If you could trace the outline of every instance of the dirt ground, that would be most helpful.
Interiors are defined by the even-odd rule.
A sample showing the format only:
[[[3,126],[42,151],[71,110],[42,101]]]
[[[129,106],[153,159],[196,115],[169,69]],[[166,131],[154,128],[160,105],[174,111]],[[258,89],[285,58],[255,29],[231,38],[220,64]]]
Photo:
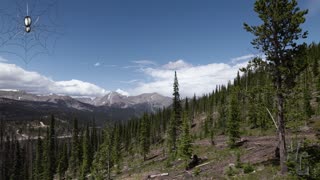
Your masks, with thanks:
[[[278,142],[276,136],[245,136],[240,138],[243,143],[241,146],[242,151],[241,160],[242,163],[259,164],[266,164],[271,163],[275,161],[275,150],[277,146]],[[236,161],[236,156],[229,156],[222,161],[218,162],[214,160],[206,160],[202,162],[197,166],[201,173],[202,174],[206,174],[212,178],[207,179],[221,179],[224,177],[224,172],[225,168],[235,163]],[[140,176],[144,179],[148,179],[148,175],[152,175],[164,173],[170,173],[166,176],[153,178],[154,179],[194,179],[192,173],[195,168],[189,171],[181,170],[178,171],[174,170],[167,172],[161,172],[157,170],[147,172],[143,172]],[[297,138],[301,140],[305,138],[310,139],[316,138],[315,133],[309,132],[305,132],[298,135],[298,136],[290,134],[287,135],[286,141],[289,148],[293,138]],[[215,143],[214,148],[221,150],[228,148],[227,143],[227,136],[217,136],[215,139]],[[153,155],[152,161],[156,162],[165,160],[164,156],[162,155],[162,151],[158,149],[159,150],[154,150],[150,153],[152,157]],[[208,139],[196,141],[193,145],[200,147],[204,147],[213,146]],[[136,179],[138,178],[125,175],[120,177],[123,179]],[[200,158],[204,158],[206,155],[201,153]],[[179,165],[178,161],[175,165]],[[199,178],[202,179],[206,179],[208,178]]]

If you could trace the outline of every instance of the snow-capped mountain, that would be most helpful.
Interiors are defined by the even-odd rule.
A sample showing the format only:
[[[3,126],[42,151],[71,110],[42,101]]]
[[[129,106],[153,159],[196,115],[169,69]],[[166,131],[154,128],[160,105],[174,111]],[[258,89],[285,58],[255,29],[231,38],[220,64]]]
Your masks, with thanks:
[[[126,96],[116,92],[111,92],[102,97],[91,98],[85,97],[73,97],[53,94],[45,95],[39,95],[28,93],[24,91],[0,91],[0,114],[5,114],[5,117],[9,117],[23,119],[27,114],[33,117],[40,115],[47,115],[51,113],[67,115],[71,113],[90,114],[91,117],[99,115],[101,118],[120,119],[125,120],[135,116],[139,116],[146,112],[154,112],[160,108],[171,106],[172,99],[156,93],[148,93],[135,96]]]
[[[98,97],[92,100],[88,99],[78,99],[79,101],[91,104],[97,106],[105,106],[123,108],[134,107],[134,106],[143,104],[148,105],[153,109],[158,108],[168,107],[171,104],[172,100],[171,98],[163,96],[159,94],[155,93],[147,93],[136,96],[125,96],[119,93],[115,92],[111,92],[106,95],[102,97]]]
[[[92,108],[88,108],[87,104],[86,104],[75,99],[69,96],[65,96],[53,94],[47,95],[37,95],[25,92],[26,91],[0,91],[0,98],[4,98],[18,101],[22,101],[41,102],[46,102],[58,104],[62,104],[66,106],[66,107],[82,110],[92,111]]]

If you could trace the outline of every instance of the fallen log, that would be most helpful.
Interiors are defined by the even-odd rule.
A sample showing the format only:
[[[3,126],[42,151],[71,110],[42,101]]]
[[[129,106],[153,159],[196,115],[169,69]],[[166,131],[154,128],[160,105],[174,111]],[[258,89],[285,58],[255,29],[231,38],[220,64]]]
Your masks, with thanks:
[[[160,173],[162,174],[148,175],[149,180],[150,179],[152,179],[158,177],[168,176],[170,174],[168,173]]]

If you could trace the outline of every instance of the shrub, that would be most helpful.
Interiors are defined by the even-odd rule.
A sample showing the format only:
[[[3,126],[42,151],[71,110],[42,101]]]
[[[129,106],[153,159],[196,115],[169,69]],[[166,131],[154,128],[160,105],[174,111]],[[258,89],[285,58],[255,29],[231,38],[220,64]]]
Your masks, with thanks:
[[[254,171],[254,167],[249,163],[245,164],[244,163],[243,170],[245,174],[250,173]]]
[[[197,167],[193,170],[195,171],[193,172],[195,176],[198,176],[199,175],[201,171],[199,167]]]
[[[242,166],[240,154],[239,150],[236,155],[237,157],[235,167],[237,168],[241,168]]]
[[[238,170],[233,167],[229,166],[226,172],[227,176],[236,176],[234,175],[238,174]]]

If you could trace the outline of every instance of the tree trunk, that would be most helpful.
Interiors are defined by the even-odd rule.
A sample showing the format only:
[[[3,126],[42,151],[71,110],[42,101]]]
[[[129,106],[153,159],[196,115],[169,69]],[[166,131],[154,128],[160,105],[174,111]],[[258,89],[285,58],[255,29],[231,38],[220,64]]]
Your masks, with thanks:
[[[283,107],[284,103],[284,98],[282,93],[280,89],[278,89],[277,97],[278,105],[278,117],[277,115],[278,121],[278,128],[279,144],[280,162],[281,170],[281,174],[286,174],[288,170],[286,163],[287,154],[285,136],[285,128],[284,115],[284,111]]]

